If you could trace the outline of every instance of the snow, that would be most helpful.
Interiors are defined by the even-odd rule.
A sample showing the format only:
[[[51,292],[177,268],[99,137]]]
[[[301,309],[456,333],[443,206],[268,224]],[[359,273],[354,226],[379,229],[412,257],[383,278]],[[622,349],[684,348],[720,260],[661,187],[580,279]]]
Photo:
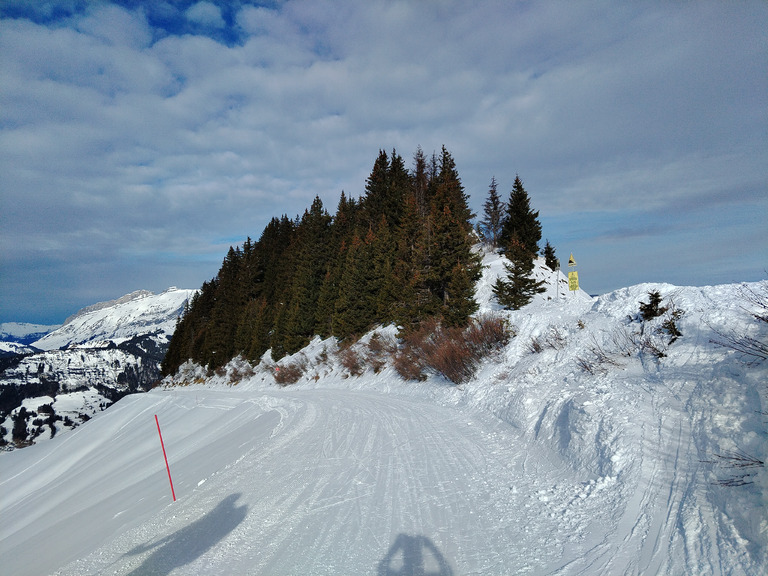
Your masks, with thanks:
[[[35,349],[20,343],[16,342],[0,341],[0,356],[5,355],[18,355],[31,354],[35,352]]]
[[[146,291],[138,291],[127,295],[117,300],[90,306],[69,318],[63,326],[33,343],[34,346],[43,350],[52,350],[75,344],[83,344],[109,340],[118,344],[136,335],[157,332],[170,335],[174,331],[177,317],[181,312],[185,303],[197,291],[173,288],[156,295]]]
[[[10,322],[0,323],[0,341],[15,341],[31,335],[44,334],[52,331],[60,327],[60,325],[45,325],[28,323]]]
[[[768,573],[768,480],[764,466],[750,469],[749,484],[736,487],[722,485],[734,471],[715,458],[736,449],[766,462],[766,364],[748,365],[735,352],[712,343],[717,328],[765,337],[765,328],[755,323],[737,285],[696,288],[644,283],[594,299],[585,294],[545,293],[521,311],[505,312],[516,334],[505,349],[483,363],[472,380],[458,387],[434,375],[425,382],[404,382],[389,364],[352,377],[338,359],[335,342],[316,338],[306,349],[276,365],[266,357],[256,368],[237,358],[215,376],[189,363],[169,386],[126,397],[76,429],[37,445],[0,455],[0,557],[8,574],[441,574],[711,574],[752,575]],[[641,322],[637,305],[654,289],[683,313],[675,320],[683,336],[673,343],[657,330],[669,316]],[[276,386],[275,367],[301,363],[305,373],[296,385]],[[177,498],[173,503],[154,418],[158,415]],[[488,288],[501,260],[490,254],[478,292]],[[380,339],[394,338],[392,327],[379,329]],[[555,287],[563,276],[550,273]]]

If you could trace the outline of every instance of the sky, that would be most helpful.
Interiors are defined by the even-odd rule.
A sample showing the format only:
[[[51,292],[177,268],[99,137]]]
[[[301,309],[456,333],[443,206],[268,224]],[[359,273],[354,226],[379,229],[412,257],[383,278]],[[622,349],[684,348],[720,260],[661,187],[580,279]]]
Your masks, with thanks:
[[[516,175],[521,177],[547,238],[564,264],[573,253],[582,288],[593,295],[644,282],[703,285],[762,280],[768,273],[768,3],[761,1],[636,2],[295,0],[264,2],[120,1],[114,2],[0,0],[0,322],[59,323],[81,307],[141,289],[195,288],[215,276],[229,247],[259,236],[271,217],[301,214],[317,195],[333,214],[341,192],[360,197],[379,150],[397,150],[409,167],[419,145],[428,155],[444,146],[451,152],[474,211],[480,216],[493,176],[506,200]]]

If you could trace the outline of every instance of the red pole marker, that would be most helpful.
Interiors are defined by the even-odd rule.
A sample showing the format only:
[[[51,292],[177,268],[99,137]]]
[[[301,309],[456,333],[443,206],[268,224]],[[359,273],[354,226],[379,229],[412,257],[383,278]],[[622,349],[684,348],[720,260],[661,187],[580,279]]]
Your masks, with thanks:
[[[159,423],[157,415],[155,415],[155,418],[160,439],[162,449],[168,474],[169,481],[172,493],[174,503],[176,499],[172,481],[171,476],[170,470],[163,441]]]

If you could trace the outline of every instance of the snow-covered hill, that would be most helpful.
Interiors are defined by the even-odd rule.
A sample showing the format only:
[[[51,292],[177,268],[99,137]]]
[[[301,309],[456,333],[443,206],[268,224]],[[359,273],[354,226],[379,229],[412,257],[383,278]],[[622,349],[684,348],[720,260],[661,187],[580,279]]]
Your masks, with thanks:
[[[83,309],[68,319],[63,326],[34,342],[34,346],[43,350],[52,350],[75,344],[79,345],[108,340],[117,344],[139,335],[156,333],[169,336],[174,332],[176,320],[183,309],[184,303],[194,294],[196,290],[184,290],[173,287],[157,295],[147,291],[137,291],[113,301],[96,304]]]
[[[504,313],[516,333],[509,345],[481,365],[473,379],[458,387],[433,374],[424,382],[404,382],[389,363],[368,362],[375,342],[391,341],[395,331],[385,327],[352,347],[364,366],[362,374],[354,377],[334,341],[315,339],[306,349],[276,364],[266,358],[256,367],[237,359],[211,378],[204,369],[190,365],[164,388],[126,397],[76,430],[30,448],[0,455],[0,552],[4,569],[13,574],[417,574],[703,574],[754,575],[768,573],[768,481],[765,468],[768,367],[712,341],[744,336],[766,342],[766,326],[749,315],[757,310],[745,295],[768,292],[768,283],[695,288],[653,284],[634,286],[601,297],[544,295],[523,310]],[[642,320],[637,307],[657,290],[667,311],[655,319]],[[299,366],[298,383],[284,388],[274,383],[278,367]],[[177,501],[173,503],[154,416],[161,424]],[[489,256],[480,291],[492,281],[495,257]],[[670,335],[670,319],[680,336]]]
[[[135,292],[114,301],[90,306],[67,320],[65,324],[28,347],[13,343],[4,343],[0,351],[7,349],[0,359],[0,445],[19,447],[51,438],[58,433],[75,427],[126,394],[146,389],[160,377],[159,368],[178,316],[186,301],[195,291],[172,288],[158,295],[145,291]]]
[[[0,323],[0,343],[5,342],[9,342],[23,344],[29,344],[43,337],[50,332],[58,328],[60,325],[44,325],[27,323],[11,322],[6,323]]]

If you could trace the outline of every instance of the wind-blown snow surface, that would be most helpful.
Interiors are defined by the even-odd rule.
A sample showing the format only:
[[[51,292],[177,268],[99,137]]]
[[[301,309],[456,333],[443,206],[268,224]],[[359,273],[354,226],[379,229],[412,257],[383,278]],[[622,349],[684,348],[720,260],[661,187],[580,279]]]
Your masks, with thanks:
[[[307,349],[280,363],[304,365],[304,377],[292,387],[274,385],[274,365],[265,361],[243,380],[249,368],[237,360],[203,384],[166,388],[124,398],[74,431],[26,449],[0,455],[0,557],[8,574],[441,574],[766,574],[768,535],[765,468],[749,469],[751,485],[722,486],[737,470],[707,462],[736,448],[765,462],[766,366],[748,366],[728,349],[711,344],[715,329],[766,337],[744,309],[739,285],[684,289],[666,285],[640,285],[600,297],[541,298],[522,311],[507,313],[516,333],[509,346],[480,367],[474,379],[458,388],[434,376],[424,383],[403,382],[390,366],[351,378],[337,359],[334,342],[315,339]],[[676,323],[683,336],[671,344],[655,330],[663,319],[641,323],[636,317],[639,303],[655,288],[683,314]],[[159,416],[177,498],[173,503],[153,415]],[[205,371],[189,366],[176,380],[202,378]],[[380,339],[392,338],[392,329],[382,329]],[[667,356],[650,353],[651,344]]]

